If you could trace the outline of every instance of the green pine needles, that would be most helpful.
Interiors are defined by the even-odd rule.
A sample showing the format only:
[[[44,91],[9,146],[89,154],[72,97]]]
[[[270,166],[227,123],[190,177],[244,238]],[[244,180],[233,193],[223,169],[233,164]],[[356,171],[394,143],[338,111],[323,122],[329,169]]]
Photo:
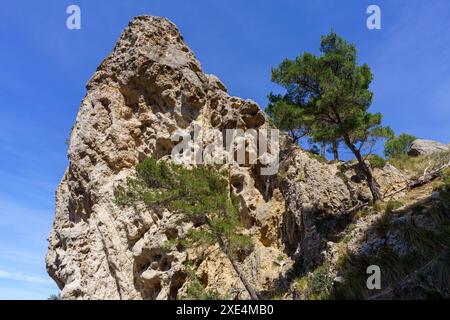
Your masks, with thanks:
[[[118,187],[116,194],[116,203],[121,206],[135,205],[139,201],[150,207],[164,207],[173,212],[181,212],[191,218],[205,216],[206,214],[219,213],[226,210],[235,211],[232,203],[228,200],[227,181],[224,177],[211,169],[206,167],[197,167],[190,170],[179,165],[163,162],[158,162],[153,158],[148,158],[136,166],[136,179],[128,179],[126,185]]]
[[[393,136],[392,129],[382,126],[382,114],[368,112],[372,102],[373,94],[370,90],[370,85],[373,79],[373,74],[367,64],[359,65],[355,46],[333,32],[331,33],[322,37],[320,47],[320,54],[303,53],[293,60],[286,59],[277,67],[272,70],[272,81],[284,88],[285,94],[270,94],[267,111],[275,125],[289,134],[295,142],[304,137],[308,137],[312,142],[322,144],[322,156],[325,157],[325,146],[331,145],[335,160],[338,160],[338,153],[339,145],[343,143],[353,154],[357,160],[365,176],[373,197],[374,202],[382,198],[379,187],[370,169],[365,163],[363,153],[370,153],[376,142]]]
[[[417,137],[410,135],[406,133],[403,133],[395,137],[392,137],[386,141],[384,148],[385,155],[388,159],[405,157],[413,141],[417,139]]]
[[[139,203],[143,203],[149,209],[166,208],[174,214],[179,214],[182,220],[194,222],[197,227],[190,229],[184,237],[170,240],[166,245],[166,249],[176,245],[185,248],[203,246],[207,247],[215,244],[219,245],[222,251],[226,254],[253,300],[259,298],[239,268],[237,261],[242,254],[249,253],[253,247],[250,236],[242,234],[242,227],[239,217],[239,200],[229,187],[229,183],[225,176],[212,168],[204,166],[189,169],[177,164],[162,161],[158,162],[155,158],[150,157],[136,166],[136,177],[127,179],[126,183],[116,189],[115,203],[122,207],[132,206],[136,208]]]

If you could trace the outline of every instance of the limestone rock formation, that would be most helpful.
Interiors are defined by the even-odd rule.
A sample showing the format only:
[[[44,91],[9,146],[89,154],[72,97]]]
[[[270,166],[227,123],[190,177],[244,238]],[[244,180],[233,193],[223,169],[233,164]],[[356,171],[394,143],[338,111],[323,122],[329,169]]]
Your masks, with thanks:
[[[282,163],[282,170],[286,170],[285,177],[281,182],[280,188],[285,199],[286,207],[282,223],[282,235],[285,248],[299,264],[303,270],[308,270],[322,263],[327,253],[327,243],[339,229],[339,225],[348,218],[348,211],[361,204],[372,200],[370,190],[358,171],[353,167],[345,170],[340,163],[329,164],[318,160],[296,146],[292,146]],[[379,184],[382,194],[387,194],[402,189],[407,186],[408,180],[399,170],[387,163],[383,168],[374,168],[374,176]]]
[[[87,85],[88,92],[83,100],[70,138],[69,165],[57,190],[55,220],[49,239],[49,249],[46,259],[48,272],[62,290],[62,299],[173,299],[184,283],[183,263],[187,257],[185,252],[168,252],[162,248],[171,236],[190,226],[176,226],[170,212],[157,212],[121,210],[114,203],[114,188],[134,173],[134,166],[148,156],[167,159],[175,143],[169,138],[178,128],[192,133],[196,125],[201,128],[200,135],[205,142],[210,138],[202,133],[211,128],[257,128],[266,124],[266,116],[253,101],[229,96],[225,87],[216,76],[203,74],[199,63],[174,24],[164,18],[147,16],[133,18],[120,37],[113,51],[101,64]],[[263,184],[253,171],[255,167],[232,167],[233,185],[241,198],[248,231],[257,239],[265,238],[249,259],[249,263],[263,259],[271,266],[273,257],[282,255],[273,226],[265,228],[268,223],[279,223],[282,212],[279,208],[272,212],[267,212],[264,221],[257,222],[255,210],[259,203],[265,203],[263,192],[255,186]],[[225,291],[231,288],[232,282],[226,281],[226,287],[219,280],[226,273],[220,269],[210,269],[207,260],[201,268],[212,272],[210,286]],[[273,270],[267,267],[267,272],[255,273],[253,282],[261,278],[266,282],[273,278]],[[225,275],[238,284],[238,278],[230,269]],[[266,246],[272,246],[271,256],[266,254]]]
[[[133,19],[120,37],[113,51],[101,64],[87,85],[87,93],[81,104],[71,136],[68,153],[69,164],[56,193],[56,209],[46,262],[48,272],[61,289],[62,299],[174,299],[186,292],[187,277],[184,268],[186,257],[197,253],[166,249],[165,243],[176,235],[184,234],[192,225],[187,223],[179,224],[171,212],[164,210],[159,211],[120,209],[114,202],[114,189],[134,173],[135,165],[150,156],[169,162],[174,143],[170,137],[178,129],[191,134],[199,126],[201,142],[207,143],[211,139],[206,132],[211,128],[260,129],[270,127],[264,113],[255,102],[228,95],[226,87],[216,76],[204,74],[199,63],[174,24],[164,18],[149,16],[141,16]],[[350,208],[360,201],[370,200],[370,192],[356,169],[342,170],[340,165],[320,162],[282,136],[281,167],[277,176],[260,176],[259,165],[231,165],[230,183],[241,201],[240,215],[247,232],[253,239],[255,249],[239,262],[249,281],[264,298],[285,285],[286,278],[296,265],[306,270],[318,264],[327,253],[328,244],[333,238],[332,231]],[[248,298],[241,282],[222,252],[215,250],[194,271],[207,289],[229,297]],[[405,178],[394,167],[374,170],[383,193],[390,192],[405,185]]]
[[[417,140],[413,141],[408,152],[409,156],[429,155],[435,153],[441,152],[448,151],[450,150],[449,146],[433,140],[415,139]]]

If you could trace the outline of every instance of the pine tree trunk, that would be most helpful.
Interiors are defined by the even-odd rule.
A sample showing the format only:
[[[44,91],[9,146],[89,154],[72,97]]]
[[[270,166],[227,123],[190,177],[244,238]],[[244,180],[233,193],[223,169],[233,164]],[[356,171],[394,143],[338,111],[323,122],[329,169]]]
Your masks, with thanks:
[[[321,148],[321,157],[325,159],[326,159],[326,154],[325,156],[326,148],[326,143],[323,142]]]
[[[352,152],[355,156],[363,173],[364,174],[369,188],[371,192],[373,198],[373,202],[375,202],[382,199],[382,196],[378,184],[373,176],[371,169],[367,165],[362,156],[361,155],[360,151],[352,144],[349,137],[348,136],[343,138],[347,146]]]
[[[339,161],[338,143],[337,141],[333,141],[332,146],[334,158],[335,161]]]
[[[250,283],[247,280],[241,269],[237,262],[228,255],[228,257],[233,266],[233,267],[235,271],[238,275],[245,288],[249,294],[251,299],[254,300],[259,300],[259,298],[257,294]]]
[[[259,300],[259,298],[252,286],[248,281],[240,268],[238,264],[233,258],[232,253],[230,253],[226,241],[219,236],[219,245],[224,253],[226,254],[232,265],[234,269],[244,286],[249,295],[252,300]],[[229,201],[231,201],[232,192],[233,192],[231,184],[231,166],[229,166],[228,171],[229,194]],[[230,215],[227,209],[226,214],[229,218]],[[209,222],[208,220],[208,224],[210,224]]]
[[[256,292],[253,288],[253,287],[249,282],[240,268],[240,267],[229,250],[228,246],[225,240],[221,237],[218,238],[219,245],[221,249],[226,255],[230,261],[234,269],[249,295],[252,300],[259,300],[259,298]]]

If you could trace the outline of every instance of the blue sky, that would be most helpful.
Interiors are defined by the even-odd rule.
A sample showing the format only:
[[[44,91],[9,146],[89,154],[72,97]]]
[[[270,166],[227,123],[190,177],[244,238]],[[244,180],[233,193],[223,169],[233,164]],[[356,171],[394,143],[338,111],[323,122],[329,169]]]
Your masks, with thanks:
[[[2,1],[0,8],[0,40],[3,46],[0,55],[0,299],[43,299],[59,291],[46,274],[44,260],[47,244],[46,240],[52,224],[55,190],[67,164],[65,143],[75,119],[79,104],[85,93],[85,84],[105,56],[109,53],[122,30],[134,15],[150,14],[168,17],[178,25],[188,44],[195,52],[205,71],[219,76],[233,95],[250,98],[265,106],[267,93],[278,90],[270,81],[270,70],[285,58],[293,58],[304,51],[317,52],[320,36],[333,29],[358,46],[360,62],[367,62],[372,68],[375,78],[372,88],[375,94],[372,110],[384,113],[384,122],[398,132],[407,132],[422,137],[450,143],[450,2],[446,0],[401,0],[379,1],[352,0],[347,1],[331,0],[302,1],[298,0],[260,1],[203,0],[189,1],[154,0],[114,1],[110,0],[86,1],[16,1]],[[380,5],[382,13],[382,30],[369,31],[366,27],[366,9],[370,3]],[[66,30],[66,7],[74,3],[81,7],[82,30]]]

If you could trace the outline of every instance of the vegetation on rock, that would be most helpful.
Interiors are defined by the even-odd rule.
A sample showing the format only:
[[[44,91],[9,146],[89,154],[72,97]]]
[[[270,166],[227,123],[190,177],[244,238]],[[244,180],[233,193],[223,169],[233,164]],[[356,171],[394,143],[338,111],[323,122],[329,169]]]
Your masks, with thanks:
[[[366,160],[369,161],[370,164],[372,168],[383,168],[386,164],[386,160],[379,156],[375,154],[371,154],[366,157]]]
[[[371,150],[376,141],[383,138],[390,138],[394,135],[390,128],[381,126],[382,114],[369,112],[373,94],[369,89],[373,76],[368,65],[357,65],[356,47],[333,32],[328,35],[322,37],[320,49],[322,55],[316,56],[307,52],[292,60],[285,60],[276,68],[272,72],[272,80],[286,89],[286,94],[282,95],[269,94],[269,104],[267,110],[273,121],[281,129],[286,130],[296,140],[307,135],[314,141],[333,145],[333,149],[337,150],[338,143],[342,141],[351,151],[356,158],[365,176],[375,202],[381,198],[381,193],[370,168],[365,162],[363,155],[363,150]]]
[[[52,294],[46,299],[49,300],[61,300],[61,296],[59,292],[58,294]]]
[[[259,299],[257,294],[240,269],[238,262],[238,256],[247,253],[252,250],[252,243],[250,237],[241,233],[242,227],[238,217],[239,200],[233,193],[226,178],[215,169],[203,166],[189,169],[179,165],[157,160],[151,157],[138,164],[136,168],[136,178],[129,178],[124,186],[119,186],[116,191],[116,203],[120,206],[137,206],[141,201],[150,209],[165,208],[176,214],[180,215],[182,220],[194,222],[197,228],[191,228],[185,236],[171,240],[168,245],[180,245],[184,247],[207,247],[217,244],[227,256],[252,299]]]
[[[423,204],[414,203],[407,207],[394,211],[404,204],[397,202],[389,202],[385,207],[385,212],[376,222],[375,227],[381,239],[388,239],[393,236],[397,237],[397,245],[403,245],[403,249],[396,249],[386,243],[380,245],[372,254],[358,254],[346,252],[339,260],[344,261],[339,267],[339,272],[344,278],[344,282],[336,287],[333,291],[331,297],[338,299],[365,299],[406,298],[415,299],[446,298],[450,297],[450,250],[450,182],[443,177],[443,183],[439,188],[439,199],[429,199]],[[382,271],[382,289],[374,292],[367,289],[365,282],[367,278],[366,269],[370,265],[379,265]]]
[[[410,156],[406,155],[394,158],[389,159],[389,162],[397,168],[409,175],[411,179],[415,179],[419,177],[425,173],[423,172],[430,172],[441,167],[446,164],[450,161],[450,152],[441,152],[435,154],[427,155],[423,155],[415,157]]]
[[[393,158],[397,158],[406,156],[411,145],[413,141],[417,139],[417,137],[410,135],[406,133],[403,133],[395,137],[392,137],[385,142],[384,148],[384,152],[385,156],[389,159]]]

